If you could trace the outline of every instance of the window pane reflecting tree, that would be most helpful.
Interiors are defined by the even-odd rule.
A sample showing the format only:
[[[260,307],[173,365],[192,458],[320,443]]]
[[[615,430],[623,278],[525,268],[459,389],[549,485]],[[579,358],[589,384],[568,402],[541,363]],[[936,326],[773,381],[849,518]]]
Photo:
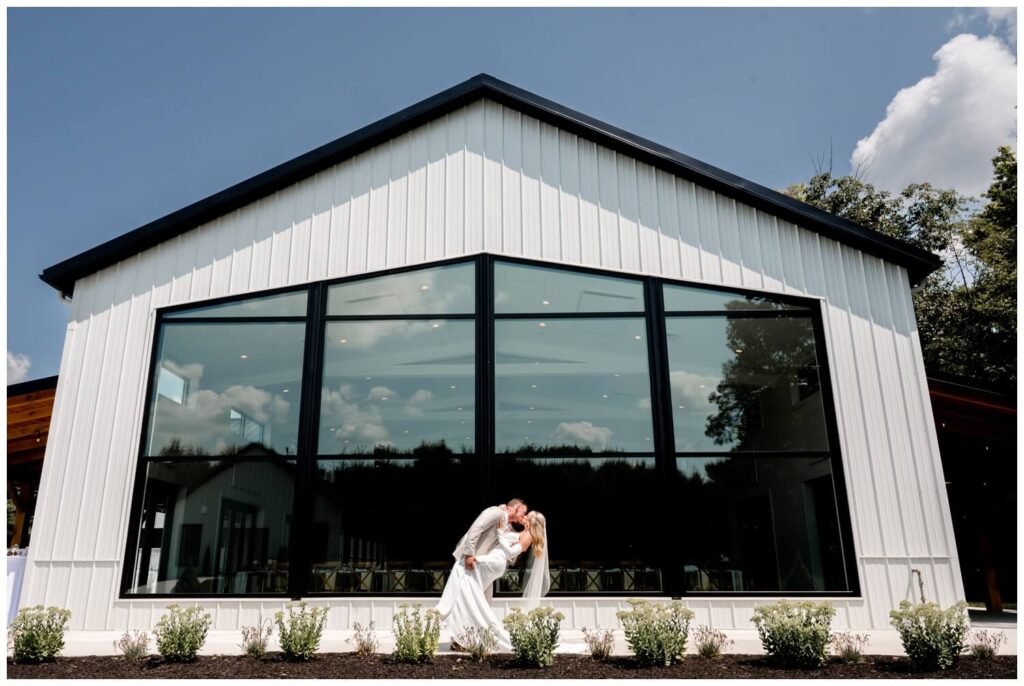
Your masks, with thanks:
[[[475,358],[475,324],[469,320],[378,320],[327,323],[318,453],[323,454],[409,454],[419,446],[439,444],[454,452],[472,452],[474,444]]]
[[[305,327],[303,323],[240,323],[165,323],[161,329],[161,338],[156,361],[155,384],[151,391],[149,430],[146,454],[152,456],[237,456],[259,454],[296,455]]]
[[[806,318],[678,317],[666,321],[676,447],[681,452],[722,451],[823,451],[828,449],[819,373],[812,322]]]
[[[644,319],[534,319],[498,320],[495,324],[495,427],[497,452],[526,454],[558,454],[648,452],[653,450],[650,385],[645,324]]]
[[[278,594],[287,592],[290,553],[289,542],[295,468],[295,461],[274,458],[255,461],[243,460],[151,462],[147,465],[143,507],[138,528],[135,563],[128,592],[142,594]]]
[[[514,493],[545,515],[551,535],[549,561],[553,592],[581,594],[598,592],[623,593],[657,592],[663,590],[661,560],[677,543],[665,535],[658,509],[661,483],[653,458],[501,457],[495,463],[495,481],[503,492]],[[521,556],[499,585],[499,591],[519,592],[528,558]]]
[[[419,449],[417,459],[384,459],[327,460],[318,462],[315,478],[313,523],[311,533],[311,558],[313,563],[310,590],[314,592],[357,592],[368,593],[440,592],[454,561],[451,552],[480,509],[475,496],[479,483],[479,462],[467,456],[457,456],[435,447]]]

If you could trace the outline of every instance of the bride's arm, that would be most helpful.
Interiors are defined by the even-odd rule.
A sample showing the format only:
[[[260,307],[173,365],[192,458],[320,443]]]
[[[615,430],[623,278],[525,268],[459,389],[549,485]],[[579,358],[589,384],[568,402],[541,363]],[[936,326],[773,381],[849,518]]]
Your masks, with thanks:
[[[526,551],[532,543],[532,537],[528,529],[524,529],[519,536],[519,540],[520,546],[522,551]]]

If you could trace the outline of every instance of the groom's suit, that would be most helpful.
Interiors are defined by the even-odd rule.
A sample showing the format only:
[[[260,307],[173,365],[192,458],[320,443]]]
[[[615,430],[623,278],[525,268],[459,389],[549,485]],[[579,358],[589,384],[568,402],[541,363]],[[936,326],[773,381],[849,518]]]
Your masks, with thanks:
[[[474,521],[465,535],[461,539],[453,553],[457,566],[464,557],[481,555],[489,552],[498,544],[498,532],[509,525],[506,512],[500,506],[491,506],[482,511]],[[493,585],[489,585],[484,590],[485,597],[489,599],[493,597]]]
[[[507,526],[507,513],[498,506],[491,506],[482,511],[459,542],[456,548],[453,552],[453,556],[457,561],[467,556],[474,556],[488,552],[497,544],[499,529],[503,524]]]

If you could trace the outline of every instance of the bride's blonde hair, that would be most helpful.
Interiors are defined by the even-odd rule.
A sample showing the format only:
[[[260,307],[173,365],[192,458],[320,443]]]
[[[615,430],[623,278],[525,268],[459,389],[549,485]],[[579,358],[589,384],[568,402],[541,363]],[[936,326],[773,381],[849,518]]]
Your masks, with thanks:
[[[532,540],[531,548],[535,557],[541,557],[543,553],[545,543],[546,523],[546,519],[542,513],[534,510],[529,512],[526,517],[529,530]]]

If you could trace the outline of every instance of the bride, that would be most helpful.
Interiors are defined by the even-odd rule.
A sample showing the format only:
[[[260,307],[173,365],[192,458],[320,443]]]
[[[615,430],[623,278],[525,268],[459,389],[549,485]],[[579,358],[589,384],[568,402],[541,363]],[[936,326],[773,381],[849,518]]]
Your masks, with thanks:
[[[531,511],[526,515],[524,531],[518,533],[508,527],[499,530],[496,545],[490,550],[475,557],[475,564],[468,570],[462,560],[457,561],[447,582],[437,608],[451,635],[451,639],[454,644],[470,629],[491,629],[497,640],[497,651],[511,652],[511,644],[508,633],[496,616],[488,601],[488,591],[493,583],[503,576],[509,564],[525,551],[530,551],[530,556],[522,596],[527,610],[537,607],[540,597],[547,593],[550,587],[547,546],[546,519],[540,512]]]

